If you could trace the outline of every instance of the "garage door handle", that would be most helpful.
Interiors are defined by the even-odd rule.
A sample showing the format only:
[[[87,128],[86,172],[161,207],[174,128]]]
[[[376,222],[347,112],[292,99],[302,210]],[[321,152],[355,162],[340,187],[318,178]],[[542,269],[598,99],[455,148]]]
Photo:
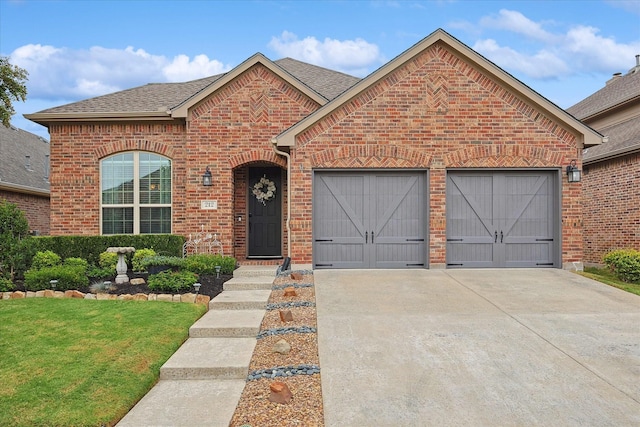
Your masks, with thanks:
[[[374,241],[374,233],[372,230],[371,234],[371,238],[372,242],[371,242],[373,245]]]
[[[365,244],[368,243],[368,233],[366,230],[365,235]]]
[[[406,239],[407,242],[422,242],[425,240],[422,238],[420,239]],[[449,238],[448,240],[450,240]]]
[[[333,239],[315,239],[316,242],[333,242]]]
[[[503,231],[500,232],[500,238],[502,244],[503,242]]]
[[[537,241],[546,241],[550,242],[553,241],[553,238],[538,238],[534,240]]]
[[[497,243],[497,238],[498,234],[497,233],[497,229],[495,232],[495,236],[494,243]]]

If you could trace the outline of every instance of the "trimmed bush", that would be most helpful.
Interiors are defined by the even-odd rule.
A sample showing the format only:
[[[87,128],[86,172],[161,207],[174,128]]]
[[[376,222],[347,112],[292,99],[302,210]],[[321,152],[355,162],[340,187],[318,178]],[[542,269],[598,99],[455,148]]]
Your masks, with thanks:
[[[199,274],[206,274],[211,275],[216,273],[215,267],[220,265],[221,269],[220,274],[232,274],[236,265],[236,259],[232,257],[224,256],[217,254],[194,254],[185,258],[184,265],[184,269]]]
[[[0,292],[9,292],[14,290],[14,286],[12,281],[8,278],[0,277]]]
[[[110,269],[115,271],[117,266],[118,258],[118,254],[113,252],[105,252],[100,253],[98,265],[104,269]]]
[[[192,289],[193,284],[197,282],[197,277],[194,273],[186,271],[180,272],[164,271],[157,274],[150,275],[148,279],[148,285],[149,289],[158,292],[178,293]]]
[[[146,270],[142,263],[143,259],[149,257],[155,256],[158,254],[152,249],[144,248],[139,250],[136,250],[132,258],[132,262],[133,270],[138,272]]]
[[[165,266],[176,269],[182,268],[186,259],[176,256],[169,256],[157,255],[155,256],[147,257],[143,258],[140,262],[141,267],[145,270],[148,270],[149,267],[156,266]]]
[[[640,283],[640,251],[633,249],[625,249],[623,250],[615,250],[608,253],[603,257],[604,262],[615,275],[620,280],[630,283]]]
[[[61,257],[54,252],[50,250],[44,251],[39,251],[34,255],[33,260],[31,266],[31,270],[38,270],[44,268],[56,266],[61,264]]]
[[[76,266],[58,265],[51,267],[44,267],[40,269],[34,269],[28,270],[25,274],[25,289],[33,291],[51,289],[50,280],[58,280],[56,290],[63,290],[81,289],[88,286],[89,281],[86,274],[86,270],[81,267]]]
[[[64,260],[63,265],[68,266],[73,266],[81,268],[86,272],[89,266],[87,261],[81,258],[75,257],[71,257]]]

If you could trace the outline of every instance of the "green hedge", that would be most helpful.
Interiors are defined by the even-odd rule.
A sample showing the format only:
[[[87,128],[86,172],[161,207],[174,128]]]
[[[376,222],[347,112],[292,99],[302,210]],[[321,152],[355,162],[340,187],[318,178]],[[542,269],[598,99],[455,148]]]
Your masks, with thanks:
[[[206,274],[211,275],[216,274],[215,266],[221,266],[220,274],[232,274],[236,266],[236,259],[232,257],[219,255],[220,254],[193,254],[195,255],[190,255],[185,259],[183,268],[197,274]]]
[[[100,253],[104,252],[108,247],[129,247],[153,249],[158,255],[182,256],[182,250],[185,238],[179,235],[163,234],[147,234],[143,235],[117,235],[95,236],[41,236],[28,239],[29,243],[29,257],[27,265],[31,265],[31,259],[36,252],[50,250],[54,252],[64,259],[72,257],[78,257],[87,260],[89,264],[99,265]]]
[[[640,251],[632,249],[621,249],[612,251],[606,254],[603,259],[605,263],[616,276],[621,280],[630,283],[640,283]]]
[[[86,269],[79,266],[59,265],[56,266],[30,270],[25,273],[25,288],[30,291],[36,291],[40,290],[51,289],[50,280],[59,280],[55,289],[61,291],[68,290],[81,289],[89,284]]]
[[[148,279],[148,286],[150,290],[156,291],[173,293],[191,290],[193,288],[193,284],[197,282],[197,277],[194,273],[186,271],[178,272],[168,271],[164,271],[157,274],[150,275]]]

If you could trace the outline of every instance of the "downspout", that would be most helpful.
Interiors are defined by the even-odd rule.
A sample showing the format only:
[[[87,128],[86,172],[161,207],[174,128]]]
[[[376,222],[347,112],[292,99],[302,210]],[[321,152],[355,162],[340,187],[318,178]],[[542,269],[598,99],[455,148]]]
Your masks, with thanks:
[[[277,139],[272,137],[271,141],[273,150],[276,154],[284,156],[287,160],[287,189],[288,193],[287,202],[287,217],[285,226],[287,231],[287,256],[291,259],[291,230],[290,226],[291,208],[291,202],[290,204],[292,190],[291,185],[291,161],[290,154],[286,152],[282,151],[277,148]]]

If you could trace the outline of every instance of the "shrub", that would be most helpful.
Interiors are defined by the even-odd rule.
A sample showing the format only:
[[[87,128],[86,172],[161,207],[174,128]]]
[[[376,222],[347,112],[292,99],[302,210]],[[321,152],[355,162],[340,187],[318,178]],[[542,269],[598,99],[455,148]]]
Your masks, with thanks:
[[[45,251],[38,251],[34,256],[32,261],[31,270],[37,270],[45,268],[50,267],[56,266],[61,264],[61,257],[49,249]]]
[[[58,265],[50,267],[44,267],[40,269],[30,269],[25,274],[25,288],[31,291],[35,291],[47,289],[51,288],[50,280],[58,280],[55,290],[61,290],[80,289],[88,285],[89,281],[86,275],[86,270],[78,266]]]
[[[0,292],[9,292],[13,290],[14,288],[13,282],[9,279],[8,278],[0,277]]]
[[[221,268],[220,274],[232,274],[236,264],[235,258],[226,256],[227,257],[217,254],[196,254],[186,257],[184,263],[184,268],[189,271],[199,274],[216,274],[215,266],[220,266]]]
[[[144,248],[145,249],[136,250],[132,258],[132,265],[134,271],[145,271],[145,267],[142,264],[143,259],[149,257],[156,256],[156,252],[152,249]]]
[[[197,277],[194,273],[186,271],[180,272],[164,271],[157,274],[150,275],[148,279],[148,286],[150,290],[157,291],[176,293],[190,290],[197,281]]]
[[[626,249],[622,250],[615,250],[605,254],[603,259],[605,263],[618,279],[630,283],[640,283],[640,251],[632,249]]]
[[[104,268],[92,265],[87,268],[87,276],[94,279],[100,279],[111,278],[116,275],[115,267],[111,268]]]
[[[69,257],[64,260],[63,265],[68,266],[73,266],[82,268],[85,272],[87,271],[88,267],[88,262],[84,259],[76,257]]]
[[[152,266],[167,266],[173,268],[179,268],[183,267],[185,259],[181,257],[175,256],[171,256],[157,255],[155,256],[147,257],[143,258],[140,262],[141,266],[145,270]]]
[[[118,258],[118,253],[108,252],[104,252],[100,253],[99,257],[99,261],[98,265],[104,269],[109,269],[115,271],[117,266]]]

